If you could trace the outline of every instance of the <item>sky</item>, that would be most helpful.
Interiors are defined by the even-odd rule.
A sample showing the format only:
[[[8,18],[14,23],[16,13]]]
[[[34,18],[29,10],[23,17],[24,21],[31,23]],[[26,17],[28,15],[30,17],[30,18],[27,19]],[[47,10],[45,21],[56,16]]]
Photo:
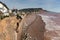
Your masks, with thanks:
[[[0,0],[1,1],[7,5],[10,9],[16,8],[17,9],[30,8],[42,8],[46,10],[56,12],[60,12],[60,0]]]

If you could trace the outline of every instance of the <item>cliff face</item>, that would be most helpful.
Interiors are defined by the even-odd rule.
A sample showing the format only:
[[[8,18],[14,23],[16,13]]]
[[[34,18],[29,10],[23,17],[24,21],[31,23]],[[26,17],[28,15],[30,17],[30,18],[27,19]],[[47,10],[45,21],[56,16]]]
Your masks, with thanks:
[[[26,15],[25,15],[21,21],[21,19],[17,19],[16,16],[14,16],[10,17],[10,16],[5,18],[1,20],[0,21],[0,40],[60,40],[60,14],[58,14],[54,12],[51,12],[43,11],[38,14],[32,14],[34,13]],[[17,27],[17,31],[16,29]]]
[[[35,14],[31,14],[27,16],[21,21],[22,23],[22,25],[20,24],[22,28],[22,33],[20,33],[22,34],[18,33],[18,38],[17,36],[18,40],[20,40],[20,37],[21,37],[21,40],[44,40],[44,34],[45,28],[45,24],[42,19],[41,16],[39,16]],[[20,36],[20,35],[21,35],[21,36]]]

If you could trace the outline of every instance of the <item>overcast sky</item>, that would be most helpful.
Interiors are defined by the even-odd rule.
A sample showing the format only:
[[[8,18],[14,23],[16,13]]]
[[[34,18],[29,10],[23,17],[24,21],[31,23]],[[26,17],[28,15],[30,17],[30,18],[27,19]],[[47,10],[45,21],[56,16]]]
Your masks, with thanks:
[[[28,8],[42,8],[47,10],[56,12],[60,12],[60,0],[0,0],[1,1],[7,5],[10,9],[17,8],[17,9]]]

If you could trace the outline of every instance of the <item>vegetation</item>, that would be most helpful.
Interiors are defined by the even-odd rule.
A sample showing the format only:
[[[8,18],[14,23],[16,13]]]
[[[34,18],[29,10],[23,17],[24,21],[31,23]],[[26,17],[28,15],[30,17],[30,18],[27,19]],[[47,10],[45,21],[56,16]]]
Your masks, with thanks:
[[[5,15],[7,16],[4,16],[0,15],[0,20],[4,19],[5,18],[10,16]]]
[[[10,17],[8,15],[4,16],[4,12],[3,14],[0,10],[0,20],[5,19],[3,18]]]
[[[38,12],[40,10],[44,10],[41,8],[29,8],[25,9],[18,10],[21,12],[25,12],[26,13],[27,12],[31,12],[29,13],[34,12]]]

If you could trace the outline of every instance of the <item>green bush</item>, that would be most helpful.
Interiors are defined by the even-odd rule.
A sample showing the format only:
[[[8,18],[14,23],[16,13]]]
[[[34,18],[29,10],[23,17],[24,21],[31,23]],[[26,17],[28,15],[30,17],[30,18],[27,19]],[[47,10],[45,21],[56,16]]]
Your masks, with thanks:
[[[3,18],[4,17],[0,15],[0,19],[2,20]]]
[[[0,15],[0,20],[4,19],[5,18],[10,16],[5,15],[7,16],[4,16]]]

